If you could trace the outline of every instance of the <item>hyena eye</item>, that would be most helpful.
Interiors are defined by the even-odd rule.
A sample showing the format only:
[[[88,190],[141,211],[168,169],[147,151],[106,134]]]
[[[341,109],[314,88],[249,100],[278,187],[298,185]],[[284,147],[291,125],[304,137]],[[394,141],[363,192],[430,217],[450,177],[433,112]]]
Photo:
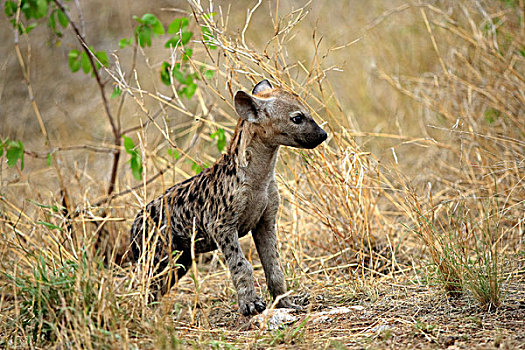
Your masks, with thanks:
[[[291,116],[291,121],[296,124],[301,124],[305,118],[304,114],[301,113],[297,113],[299,114],[295,114],[292,118]]]

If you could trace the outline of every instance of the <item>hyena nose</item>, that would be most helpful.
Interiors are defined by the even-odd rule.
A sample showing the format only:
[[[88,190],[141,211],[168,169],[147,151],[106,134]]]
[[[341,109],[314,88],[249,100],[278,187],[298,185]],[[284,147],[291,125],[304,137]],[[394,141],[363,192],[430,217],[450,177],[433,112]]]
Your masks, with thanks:
[[[318,130],[314,133],[305,148],[315,148],[327,139],[327,133],[322,129],[318,126]]]
[[[326,130],[325,132],[322,128],[320,134],[320,143],[324,142],[327,138],[327,135]]]

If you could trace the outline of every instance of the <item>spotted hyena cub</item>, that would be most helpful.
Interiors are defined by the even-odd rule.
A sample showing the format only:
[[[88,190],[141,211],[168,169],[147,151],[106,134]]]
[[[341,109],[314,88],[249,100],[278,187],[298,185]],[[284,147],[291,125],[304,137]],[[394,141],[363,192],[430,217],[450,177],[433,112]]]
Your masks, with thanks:
[[[166,293],[173,284],[186,273],[192,262],[192,235],[194,234],[194,253],[198,254],[218,249],[224,254],[237,293],[240,312],[245,315],[257,314],[265,309],[265,303],[256,293],[254,288],[253,269],[241,250],[239,239],[251,231],[265,273],[268,289],[274,299],[285,293],[287,288],[279,260],[276,238],[276,216],[280,200],[274,172],[278,151],[280,145],[311,149],[319,145],[327,138],[327,134],[312,118],[308,110],[294,94],[272,87],[268,80],[262,80],[254,88],[251,95],[241,91],[237,92],[234,99],[236,111],[240,118],[226,153],[211,167],[197,175],[170,188],[162,195],[148,204],[135,218],[131,231],[132,257],[137,261],[143,261],[145,250],[153,251],[155,271],[161,275],[153,285],[159,295]],[[173,273],[160,273],[169,266],[169,258],[178,255]],[[288,298],[281,298],[277,306],[299,308]]]

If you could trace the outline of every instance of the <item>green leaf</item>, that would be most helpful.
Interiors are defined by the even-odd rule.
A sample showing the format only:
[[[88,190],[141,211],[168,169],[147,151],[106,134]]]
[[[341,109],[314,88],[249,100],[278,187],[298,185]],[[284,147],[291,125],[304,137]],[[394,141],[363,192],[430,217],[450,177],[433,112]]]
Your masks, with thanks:
[[[186,85],[190,85],[194,84],[193,77],[193,75],[192,74],[188,74],[185,78],[183,83]]]
[[[168,149],[168,155],[169,155],[175,159],[176,160],[178,160],[180,158],[180,154],[179,153],[176,149]]]
[[[28,199],[29,202],[41,208],[48,209],[56,213],[61,209],[64,209],[61,205],[59,210],[59,207],[56,205],[48,205],[42,204],[34,200],[30,199]]]
[[[203,75],[207,80],[212,79],[215,73],[215,71],[213,70],[207,70],[205,71],[204,71]]]
[[[32,23],[25,27],[25,28],[24,32],[28,34],[37,26],[37,23]]]
[[[99,51],[95,53],[95,55],[103,66],[108,67],[109,65],[109,60],[107,55],[105,51]]]
[[[197,88],[197,84],[193,83],[194,84],[187,85],[185,89],[185,96],[189,99],[191,99],[193,96]]]
[[[69,23],[68,17],[66,15],[62,10],[58,9],[57,12],[57,17],[60,24],[63,28],[66,28]]]
[[[68,58],[71,59],[77,59],[79,56],[79,51],[75,49],[71,50],[68,54]]]
[[[164,28],[161,22],[152,14],[144,14],[142,18],[143,23],[148,25],[149,26],[150,26],[153,31],[153,33],[157,35],[161,35],[165,33]]]
[[[135,146],[133,141],[130,137],[124,136],[123,135],[124,143],[124,147],[127,153],[132,154],[133,154],[135,150]]]
[[[191,32],[182,32],[181,37],[181,44],[184,45],[188,44],[193,35],[193,33]]]
[[[192,57],[193,50],[191,49],[186,49],[182,57],[183,61],[185,61],[190,60],[188,59]]]
[[[52,32],[56,32],[56,26],[55,11],[53,11],[48,18],[48,26],[54,31]]]
[[[6,153],[7,163],[9,167],[14,167],[19,159],[20,161],[22,171],[24,167],[24,146],[21,141],[17,141],[7,140],[5,145]]]
[[[119,48],[123,49],[124,48],[128,46],[131,46],[132,44],[131,39],[128,38],[124,38],[119,41]]]
[[[213,133],[209,136],[213,139],[217,138],[217,147],[220,153],[221,152],[222,152],[226,146],[226,138],[224,129],[220,128]]]
[[[203,171],[203,169],[200,165],[195,162],[193,162],[192,167],[192,171],[193,169],[195,173],[198,174]]]
[[[492,108],[487,108],[484,112],[484,120],[490,124],[494,123],[497,120],[501,113],[499,110]]]
[[[167,62],[163,62],[161,66],[160,76],[161,80],[164,84],[168,86],[171,84],[170,73],[170,64]]]
[[[208,14],[203,14],[203,17],[208,20],[209,20],[217,14],[214,12],[212,12]]]
[[[82,70],[87,74],[91,71],[91,64],[88,55],[85,53],[87,52],[82,52],[80,61]]]
[[[141,157],[137,155],[132,155],[130,161],[130,165],[132,172],[133,177],[138,180],[140,181],[142,178],[142,170],[143,170]]]
[[[72,58],[70,57],[68,62],[69,66],[69,69],[71,69],[71,72],[76,73],[80,68],[80,60],[77,58]]]
[[[51,223],[46,222],[42,221],[37,221],[37,225],[38,224],[42,225],[50,229],[55,230],[55,229],[61,231],[59,232],[63,232],[63,229],[60,227]]]
[[[166,42],[164,46],[167,48],[174,47],[176,47],[178,44],[180,40],[178,38],[172,37]]]
[[[137,16],[135,15],[134,15],[131,17],[139,23],[142,24],[144,24],[144,21]]]
[[[151,26],[157,21],[159,20],[152,14],[146,13],[148,14],[144,14],[141,19],[142,21],[142,23],[147,24]]]
[[[217,46],[210,43],[213,39],[215,39],[212,33],[209,29],[209,28],[205,26],[201,26],[201,28],[203,40],[207,47],[213,50],[217,48]]]
[[[150,27],[146,26],[142,26],[137,28],[138,29],[138,33],[139,45],[142,47],[151,46],[151,35],[152,33]]]
[[[183,84],[185,84],[186,79],[183,73],[181,72],[180,67],[180,63],[176,63],[172,70],[173,77],[180,83]]]
[[[161,22],[157,20],[157,21],[152,27],[154,34],[159,35],[163,35],[165,32],[164,28]]]
[[[117,97],[121,95],[122,91],[120,90],[119,86],[115,86],[112,93],[111,97],[112,99]]]
[[[46,158],[46,162],[48,166],[51,166],[52,164],[52,153],[48,153]]]
[[[36,0],[36,10],[33,15],[35,19],[38,19],[43,17],[47,14],[48,8],[48,4],[46,0]]]
[[[138,180],[142,180],[142,174],[143,170],[142,163],[142,158],[137,150],[135,145],[132,139],[126,136],[123,136],[124,142],[124,147],[127,153],[130,154],[130,167],[132,171],[132,175]]]
[[[79,51],[75,49],[72,49],[68,54],[68,64],[70,68],[73,73],[77,72],[80,68]]]
[[[188,18],[184,17],[183,17],[176,19],[172,22],[170,24],[168,28],[168,34],[173,34],[177,33],[188,26],[189,22]]]
[[[6,1],[4,5],[4,11],[7,17],[10,17],[16,14],[17,6],[17,4],[13,1]]]

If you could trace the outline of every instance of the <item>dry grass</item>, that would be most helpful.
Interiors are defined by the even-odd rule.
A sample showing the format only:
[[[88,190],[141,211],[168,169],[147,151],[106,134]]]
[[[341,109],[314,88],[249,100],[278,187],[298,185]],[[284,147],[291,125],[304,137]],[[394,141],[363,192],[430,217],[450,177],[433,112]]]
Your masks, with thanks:
[[[59,68],[42,67],[41,73],[19,76],[19,57],[34,71],[46,62],[41,30],[21,39],[18,55],[6,56],[1,98],[7,117],[0,123],[0,137],[23,140],[27,148],[25,170],[0,166],[0,346],[8,348],[267,348],[381,348],[396,347],[445,348],[449,346],[523,347],[525,178],[524,5],[521,1],[443,1],[430,6],[376,1],[365,4],[318,2],[294,8],[292,2],[262,3],[246,13],[224,2],[213,2],[213,10],[196,2],[156,12],[165,23],[182,14],[190,15],[195,36],[203,24],[212,31],[214,51],[195,40],[188,69],[198,74],[201,66],[217,71],[212,79],[200,79],[193,99],[177,97],[177,82],[165,87],[158,80],[161,63],[178,63],[184,48],[164,49],[160,38],[149,49],[129,48],[115,52],[112,66],[102,72],[106,95],[117,84],[124,93],[107,104],[119,130],[139,144],[144,170],[142,182],[133,179],[123,147],[116,144],[102,105],[93,79],[64,73],[66,62]],[[229,134],[236,120],[231,101],[234,91],[252,86],[263,77],[298,94],[330,132],[329,142],[313,151],[282,149],[278,169],[282,200],[278,232],[286,276],[293,294],[310,299],[308,312],[357,303],[365,309],[318,325],[307,320],[270,332],[255,329],[236,310],[234,291],[219,253],[203,254],[188,276],[155,307],[146,304],[151,277],[143,266],[127,263],[129,225],[136,212],[168,186],[193,174],[195,167],[213,163],[219,152],[211,134],[221,127]],[[262,270],[251,239],[242,239],[243,250],[254,265],[258,291],[266,293]],[[110,35],[87,20],[86,37],[107,37],[104,47],[119,41]],[[115,150],[122,152],[114,190],[108,191]],[[75,37],[68,32],[61,45],[75,48]],[[70,89],[48,87],[52,76]],[[94,19],[95,2],[82,16]],[[26,97],[29,86],[37,97],[33,104]],[[53,165],[46,166],[46,152],[53,152]],[[129,7],[132,14],[157,11]],[[23,116],[17,123],[15,113],[17,104]],[[167,151],[176,150],[181,156],[175,160]],[[12,45],[1,52],[12,52]]]

